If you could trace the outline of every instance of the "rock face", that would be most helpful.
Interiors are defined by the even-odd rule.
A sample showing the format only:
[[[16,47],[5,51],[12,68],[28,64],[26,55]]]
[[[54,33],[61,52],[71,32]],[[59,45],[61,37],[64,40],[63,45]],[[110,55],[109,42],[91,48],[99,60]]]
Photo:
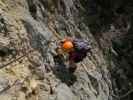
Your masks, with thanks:
[[[126,9],[132,10],[131,5],[124,6],[125,0],[123,0],[121,4],[119,4],[121,1],[117,0],[75,0],[8,0],[0,0],[0,96],[1,100],[69,100],[132,100],[132,65],[133,51],[132,53],[133,48],[132,43],[133,39],[132,30],[132,15]],[[76,71],[72,74],[67,71],[69,66],[66,60],[67,55],[57,56],[56,49],[60,40],[68,36],[73,37],[85,39],[90,41],[92,47],[91,51],[88,55],[82,62],[78,63]],[[127,13],[128,16],[124,15]],[[108,6],[110,8],[107,10]],[[123,10],[121,11],[122,6]],[[129,2],[133,2],[129,0]]]

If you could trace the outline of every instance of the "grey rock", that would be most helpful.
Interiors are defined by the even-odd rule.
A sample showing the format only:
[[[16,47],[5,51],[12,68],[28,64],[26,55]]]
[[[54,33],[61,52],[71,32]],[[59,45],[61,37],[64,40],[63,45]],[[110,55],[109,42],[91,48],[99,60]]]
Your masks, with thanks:
[[[77,100],[77,99],[74,94],[73,94],[71,90],[68,86],[64,84],[61,84],[56,88],[57,96],[56,100]]]
[[[9,85],[9,81],[4,77],[0,77],[0,92],[4,92],[2,91],[5,90]]]
[[[40,92],[31,94],[36,97],[40,96],[38,100],[116,100],[112,98],[112,94],[114,91],[119,94],[124,94],[123,91],[119,93],[114,90],[120,90],[116,87],[120,86],[119,89],[125,89],[124,92],[133,87],[132,86],[132,67],[133,63],[132,61],[133,55],[132,48],[133,35],[127,36],[128,38],[120,40],[116,37],[116,39],[110,38],[117,36],[117,31],[114,36],[104,34],[97,31],[99,31],[102,26],[107,26],[102,23],[104,21],[104,15],[101,22],[100,20],[101,14],[106,14],[107,12],[107,17],[110,16],[110,11],[114,13],[117,8],[117,2],[115,5],[114,9],[108,11],[102,7],[106,7],[103,2],[100,4],[97,3],[98,0],[13,0],[15,1],[7,0],[0,0],[0,10],[2,10],[3,16],[0,16],[0,45],[6,46],[13,42],[13,46],[18,50],[22,47],[21,40],[21,32],[26,34],[22,37],[28,40],[29,48],[35,49],[40,54],[34,55],[28,57],[32,59],[30,62],[31,68],[29,66],[29,61],[25,56],[24,61],[16,62],[9,66],[9,70],[11,65],[13,70],[15,65],[19,67],[19,62],[32,73],[28,77],[39,80],[38,84],[44,84],[46,88],[38,87]],[[92,44],[92,53],[89,55],[88,60],[81,62],[86,66],[89,73],[83,70],[82,66],[77,64],[77,69],[75,73],[71,74],[68,71],[69,65],[66,61],[65,56],[58,57],[54,57],[58,55],[55,50],[57,47],[60,40],[57,35],[55,35],[53,31],[49,29],[48,24],[50,23],[52,27],[58,34],[62,39],[66,36],[76,37],[84,39],[90,40]],[[8,87],[8,80],[0,76],[0,92]],[[25,77],[20,77],[19,73],[15,70],[8,72],[1,70],[5,74],[10,78],[10,72],[12,73],[12,77],[19,78],[20,80]],[[105,48],[109,49],[111,45],[115,52],[116,50],[117,57],[113,56],[113,60],[109,50],[104,54]],[[2,100],[8,100],[8,94],[6,95],[2,95],[4,99]],[[7,39],[2,35],[9,31]],[[27,93],[23,92],[20,98],[22,99]],[[125,7],[128,6],[124,4],[124,8],[130,9],[133,7]],[[9,22],[11,23],[9,30],[7,28]],[[111,76],[107,68],[108,66],[111,71]],[[93,34],[90,32],[98,32],[100,34]],[[105,1],[105,5],[109,0],[101,0]],[[28,85],[27,80],[23,83]],[[25,89],[25,91],[32,91],[29,89]],[[9,18],[4,22],[5,17]],[[112,32],[113,33],[115,29],[114,25]],[[9,51],[8,49],[4,49],[5,52]],[[111,88],[114,84],[115,89]],[[12,52],[15,50],[10,48]],[[5,3],[5,7],[4,8],[3,3]],[[17,55],[19,57],[19,51]],[[1,64],[6,62],[0,62]],[[113,82],[110,82],[112,78]],[[8,11],[10,12],[5,15]],[[130,86],[127,84],[130,83]],[[105,56],[107,56],[108,60]],[[33,67],[33,63],[35,63]],[[24,76],[22,72],[22,76]],[[22,92],[21,90],[17,90]],[[105,30],[104,28],[101,29]],[[0,49],[1,52],[1,46]],[[120,83],[123,82],[123,84]]]

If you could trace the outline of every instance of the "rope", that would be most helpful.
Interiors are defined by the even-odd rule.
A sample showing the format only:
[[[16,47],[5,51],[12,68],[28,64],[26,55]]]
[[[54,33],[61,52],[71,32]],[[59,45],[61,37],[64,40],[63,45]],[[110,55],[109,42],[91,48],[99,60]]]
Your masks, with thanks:
[[[55,28],[54,30],[50,24],[48,24],[48,27],[54,34],[59,40],[62,40],[62,38],[55,30]]]
[[[5,64],[0,66],[0,70],[1,69],[13,63],[14,62],[15,62],[28,55],[29,53],[34,51],[35,50],[31,50],[29,51],[23,55],[9,62]]]
[[[88,70],[86,66],[82,63],[81,64],[86,72],[87,72],[88,75],[90,75]]]
[[[55,30],[55,28],[54,30],[50,24],[48,24],[49,29],[50,29],[59,40],[62,40],[62,38]],[[81,63],[85,71],[89,74],[89,73],[86,67],[83,63]]]

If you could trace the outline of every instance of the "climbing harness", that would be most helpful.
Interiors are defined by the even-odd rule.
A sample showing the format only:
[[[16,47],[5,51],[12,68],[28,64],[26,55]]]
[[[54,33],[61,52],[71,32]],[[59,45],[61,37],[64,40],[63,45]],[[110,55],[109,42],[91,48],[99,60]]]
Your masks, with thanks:
[[[62,37],[53,29],[51,25],[48,24],[49,29],[50,29],[59,40],[62,40]],[[86,67],[83,63],[81,63],[84,69],[87,73],[88,75],[89,73],[89,72]],[[81,47],[80,48],[84,47],[83,46],[85,47],[86,45],[84,46],[84,45],[81,46],[80,44]],[[73,47],[72,44],[71,47]],[[76,46],[78,49],[77,45]],[[76,40],[75,42],[77,42]],[[82,41],[82,43],[83,43],[83,42]],[[67,47],[67,46],[66,45],[66,47]],[[87,47],[88,47],[89,46],[87,46]],[[89,47],[89,49],[90,49],[90,48]]]

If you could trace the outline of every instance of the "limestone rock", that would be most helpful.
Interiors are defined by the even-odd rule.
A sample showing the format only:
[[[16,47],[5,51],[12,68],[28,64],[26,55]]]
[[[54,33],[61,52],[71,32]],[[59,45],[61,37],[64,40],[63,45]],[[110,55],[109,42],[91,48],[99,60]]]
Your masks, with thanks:
[[[57,100],[69,100],[67,99],[72,100],[78,100],[76,97],[72,92],[68,86],[64,84],[60,84],[56,89],[57,95]]]

